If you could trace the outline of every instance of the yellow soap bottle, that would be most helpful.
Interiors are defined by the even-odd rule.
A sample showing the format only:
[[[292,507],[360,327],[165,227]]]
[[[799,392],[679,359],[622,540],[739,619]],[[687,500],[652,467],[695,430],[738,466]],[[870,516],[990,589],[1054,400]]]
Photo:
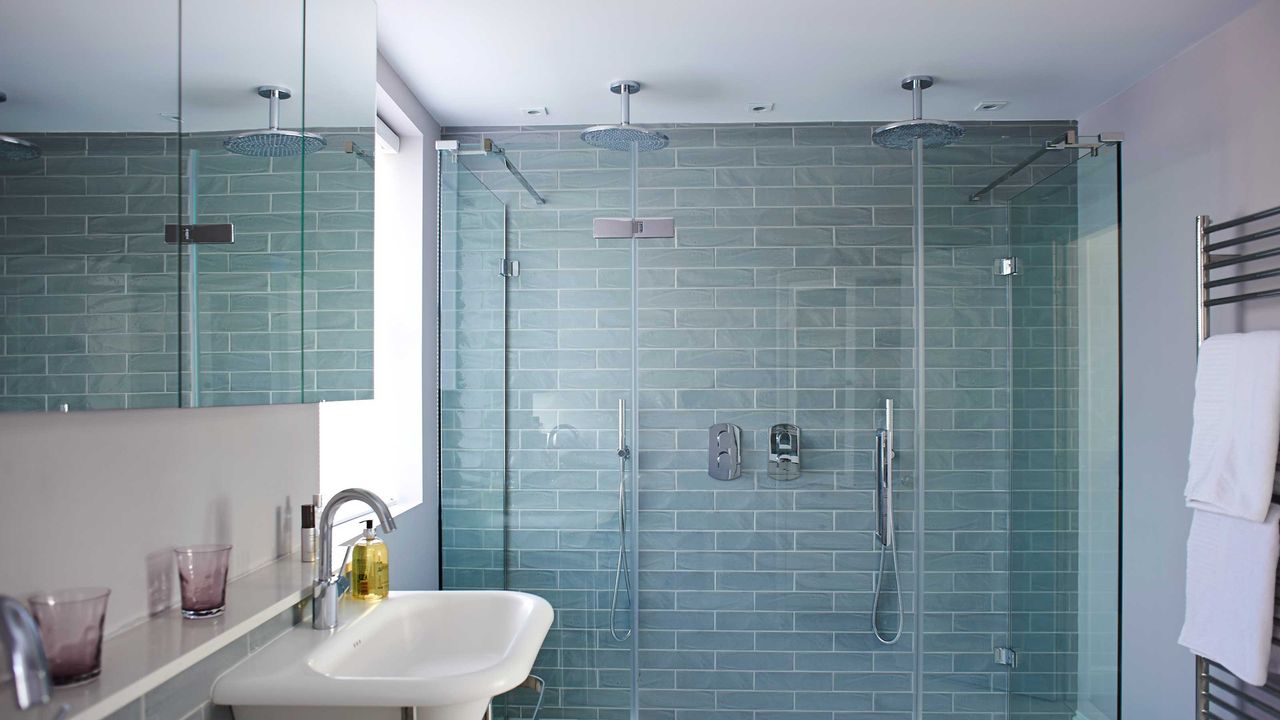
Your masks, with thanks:
[[[364,534],[352,547],[351,560],[351,594],[354,599],[365,600],[378,600],[386,598],[389,593],[389,555],[387,545],[377,537],[373,529],[373,521],[369,519],[366,523]]]

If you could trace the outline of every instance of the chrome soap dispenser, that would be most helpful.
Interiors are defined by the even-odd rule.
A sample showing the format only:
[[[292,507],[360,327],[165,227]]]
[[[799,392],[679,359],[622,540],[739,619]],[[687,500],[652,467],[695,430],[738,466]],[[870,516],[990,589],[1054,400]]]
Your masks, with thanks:
[[[798,478],[800,474],[800,430],[796,425],[785,423],[773,425],[769,434],[769,452],[767,472],[769,477],[776,480],[793,480]]]

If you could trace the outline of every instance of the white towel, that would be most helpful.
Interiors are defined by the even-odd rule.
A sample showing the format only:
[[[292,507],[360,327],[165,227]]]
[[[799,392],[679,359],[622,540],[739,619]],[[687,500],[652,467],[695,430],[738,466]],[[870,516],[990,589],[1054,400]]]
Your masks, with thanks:
[[[1271,500],[1276,470],[1277,446],[1280,441],[1280,332],[1268,331],[1213,336],[1200,347],[1196,379],[1189,475],[1185,491],[1186,504],[1190,507],[1260,522],[1266,517]]]
[[[1277,560],[1280,556],[1280,506],[1271,506],[1263,522],[1258,523],[1200,510],[1195,511],[1187,544],[1186,606],[1184,623],[1178,642],[1198,654],[1218,662],[1239,678],[1258,686],[1266,683],[1271,654]]]

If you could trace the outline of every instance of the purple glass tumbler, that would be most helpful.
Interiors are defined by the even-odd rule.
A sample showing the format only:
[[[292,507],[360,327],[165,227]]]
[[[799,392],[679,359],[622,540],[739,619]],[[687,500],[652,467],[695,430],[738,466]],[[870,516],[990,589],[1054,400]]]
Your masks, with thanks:
[[[175,548],[180,583],[181,613],[185,618],[195,619],[216,616],[224,611],[229,558],[232,545],[197,545]]]
[[[38,626],[48,661],[51,681],[54,686],[76,685],[92,680],[100,675],[103,628],[110,590],[106,588],[76,588],[32,595],[28,599],[28,605]]]

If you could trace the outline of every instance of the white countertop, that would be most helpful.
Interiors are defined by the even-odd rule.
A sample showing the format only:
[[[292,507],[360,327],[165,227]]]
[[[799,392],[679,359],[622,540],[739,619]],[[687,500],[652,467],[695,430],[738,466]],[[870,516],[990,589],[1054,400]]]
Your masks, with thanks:
[[[49,705],[20,712],[13,701],[11,684],[0,685],[0,720],[54,720],[62,704],[69,706],[68,720],[100,720],[235,641],[309,595],[315,564],[300,562],[298,555],[291,555],[228,583],[226,612],[214,618],[185,621],[175,607],[105,639],[103,646],[102,673],[95,681],[80,686],[54,690]]]

